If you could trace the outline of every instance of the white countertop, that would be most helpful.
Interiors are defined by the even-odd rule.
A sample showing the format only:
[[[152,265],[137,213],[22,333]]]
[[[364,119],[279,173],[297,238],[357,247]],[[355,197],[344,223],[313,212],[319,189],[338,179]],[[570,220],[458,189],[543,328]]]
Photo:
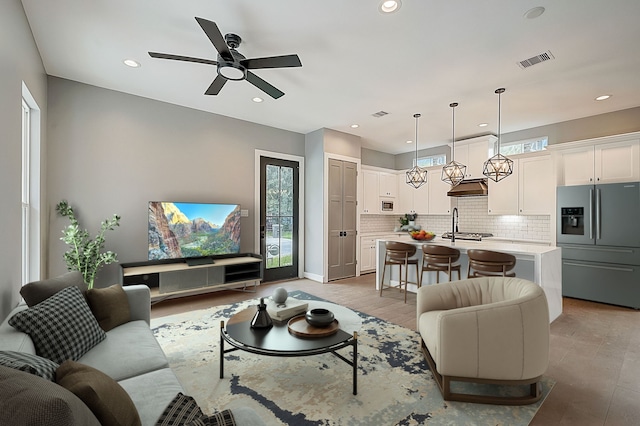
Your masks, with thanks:
[[[437,237],[433,240],[428,242],[422,241],[417,241],[410,238],[400,238],[398,241],[411,243],[420,246],[423,244],[432,244],[450,247],[455,247],[465,254],[467,249],[481,249],[499,251],[516,255],[536,255],[559,250],[559,248],[554,246],[548,246],[537,244],[520,244],[486,240],[481,241],[461,240],[456,240],[454,244],[450,240]],[[379,241],[386,241],[383,238]]]

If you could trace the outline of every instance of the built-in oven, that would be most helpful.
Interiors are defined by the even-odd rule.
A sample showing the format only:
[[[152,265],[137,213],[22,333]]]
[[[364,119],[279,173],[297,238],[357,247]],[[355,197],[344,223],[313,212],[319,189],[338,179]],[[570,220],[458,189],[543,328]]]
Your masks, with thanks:
[[[382,200],[381,203],[381,211],[394,211],[394,202],[391,200]]]

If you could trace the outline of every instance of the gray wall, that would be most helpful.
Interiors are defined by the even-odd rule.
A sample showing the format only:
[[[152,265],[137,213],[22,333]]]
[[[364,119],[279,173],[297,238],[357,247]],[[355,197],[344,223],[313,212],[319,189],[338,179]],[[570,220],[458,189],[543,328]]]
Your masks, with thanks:
[[[6,316],[11,308],[18,303],[21,284],[21,153],[21,108],[22,84],[23,80],[40,108],[42,129],[46,120],[46,95],[47,83],[44,69],[21,4],[20,0],[3,0],[0,4],[0,180],[0,233],[2,240],[0,247],[0,320]],[[46,134],[41,134],[42,150],[46,147]]]
[[[323,179],[324,173],[324,128],[305,135],[305,249],[305,272],[318,276],[323,276],[324,253],[323,248],[324,234],[323,205],[324,183]]]
[[[62,199],[67,199],[77,212],[81,225],[95,235],[101,221],[116,213],[122,217],[121,226],[106,235],[106,248],[116,252],[120,262],[144,261],[147,257],[147,203],[151,200],[236,203],[249,210],[249,216],[241,219],[241,251],[252,252],[255,246],[254,161],[256,149],[272,151],[300,156],[304,156],[304,135],[130,95],[49,76],[49,109],[48,132],[49,136],[48,175],[49,207],[55,214],[54,205]],[[62,256],[67,247],[59,238],[68,221],[51,213],[49,253],[50,274],[54,276],[66,270]],[[96,286],[105,286],[119,281],[119,267],[114,263],[101,270]]]
[[[394,155],[378,151],[362,148],[361,153],[361,164],[366,165],[390,169],[395,169],[395,157]]]

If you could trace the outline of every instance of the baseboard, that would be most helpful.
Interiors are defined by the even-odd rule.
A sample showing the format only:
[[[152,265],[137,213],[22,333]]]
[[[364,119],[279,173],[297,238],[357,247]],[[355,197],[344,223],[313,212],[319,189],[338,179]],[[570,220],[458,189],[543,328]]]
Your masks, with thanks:
[[[309,280],[315,281],[321,283],[325,283],[324,278],[322,275],[314,274],[307,272],[304,273],[304,278],[311,279]]]

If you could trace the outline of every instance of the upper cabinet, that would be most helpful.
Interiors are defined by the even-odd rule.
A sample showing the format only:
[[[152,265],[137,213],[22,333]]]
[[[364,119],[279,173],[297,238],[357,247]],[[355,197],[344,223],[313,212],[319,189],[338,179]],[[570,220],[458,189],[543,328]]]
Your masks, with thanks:
[[[362,168],[361,174],[362,190],[362,203],[360,207],[360,213],[365,214],[393,214],[399,211],[397,197],[397,178],[395,172],[388,172],[372,169],[368,169]],[[385,205],[392,206],[390,211],[388,206],[384,211],[382,208],[383,201],[391,201]]]
[[[363,190],[361,213],[370,214],[376,213],[376,214],[380,213],[379,190],[379,172],[375,171],[362,169],[361,173],[362,177],[362,192]]]
[[[484,162],[490,157],[494,144],[497,140],[496,136],[490,135],[458,141],[455,144],[455,161],[467,166],[466,170],[465,179],[476,179],[485,177],[482,174]]]
[[[557,156],[558,178],[558,185],[563,186],[612,183],[635,181],[640,180],[640,136],[636,133],[554,145],[550,148],[555,151]]]
[[[493,215],[551,215],[554,209],[555,189],[555,178],[551,156],[547,154],[541,155],[537,154],[532,156],[513,157],[513,174],[496,183],[492,180],[488,180],[488,214]]]
[[[379,172],[379,196],[384,197],[388,197],[395,198],[397,195],[397,191],[398,185],[397,176],[395,173]]]
[[[451,211],[451,198],[447,194],[451,187],[450,185],[442,181],[441,178],[442,167],[432,167],[428,169],[428,180],[427,184],[428,188],[428,214],[435,215],[448,215]]]
[[[450,186],[441,180],[441,173],[442,167],[437,167],[429,167],[427,170],[427,183],[419,188],[415,188],[407,184],[402,180],[405,172],[398,173],[398,195],[397,200],[398,206],[397,213],[416,213],[420,215],[446,215],[451,213],[451,197],[447,196]]]

